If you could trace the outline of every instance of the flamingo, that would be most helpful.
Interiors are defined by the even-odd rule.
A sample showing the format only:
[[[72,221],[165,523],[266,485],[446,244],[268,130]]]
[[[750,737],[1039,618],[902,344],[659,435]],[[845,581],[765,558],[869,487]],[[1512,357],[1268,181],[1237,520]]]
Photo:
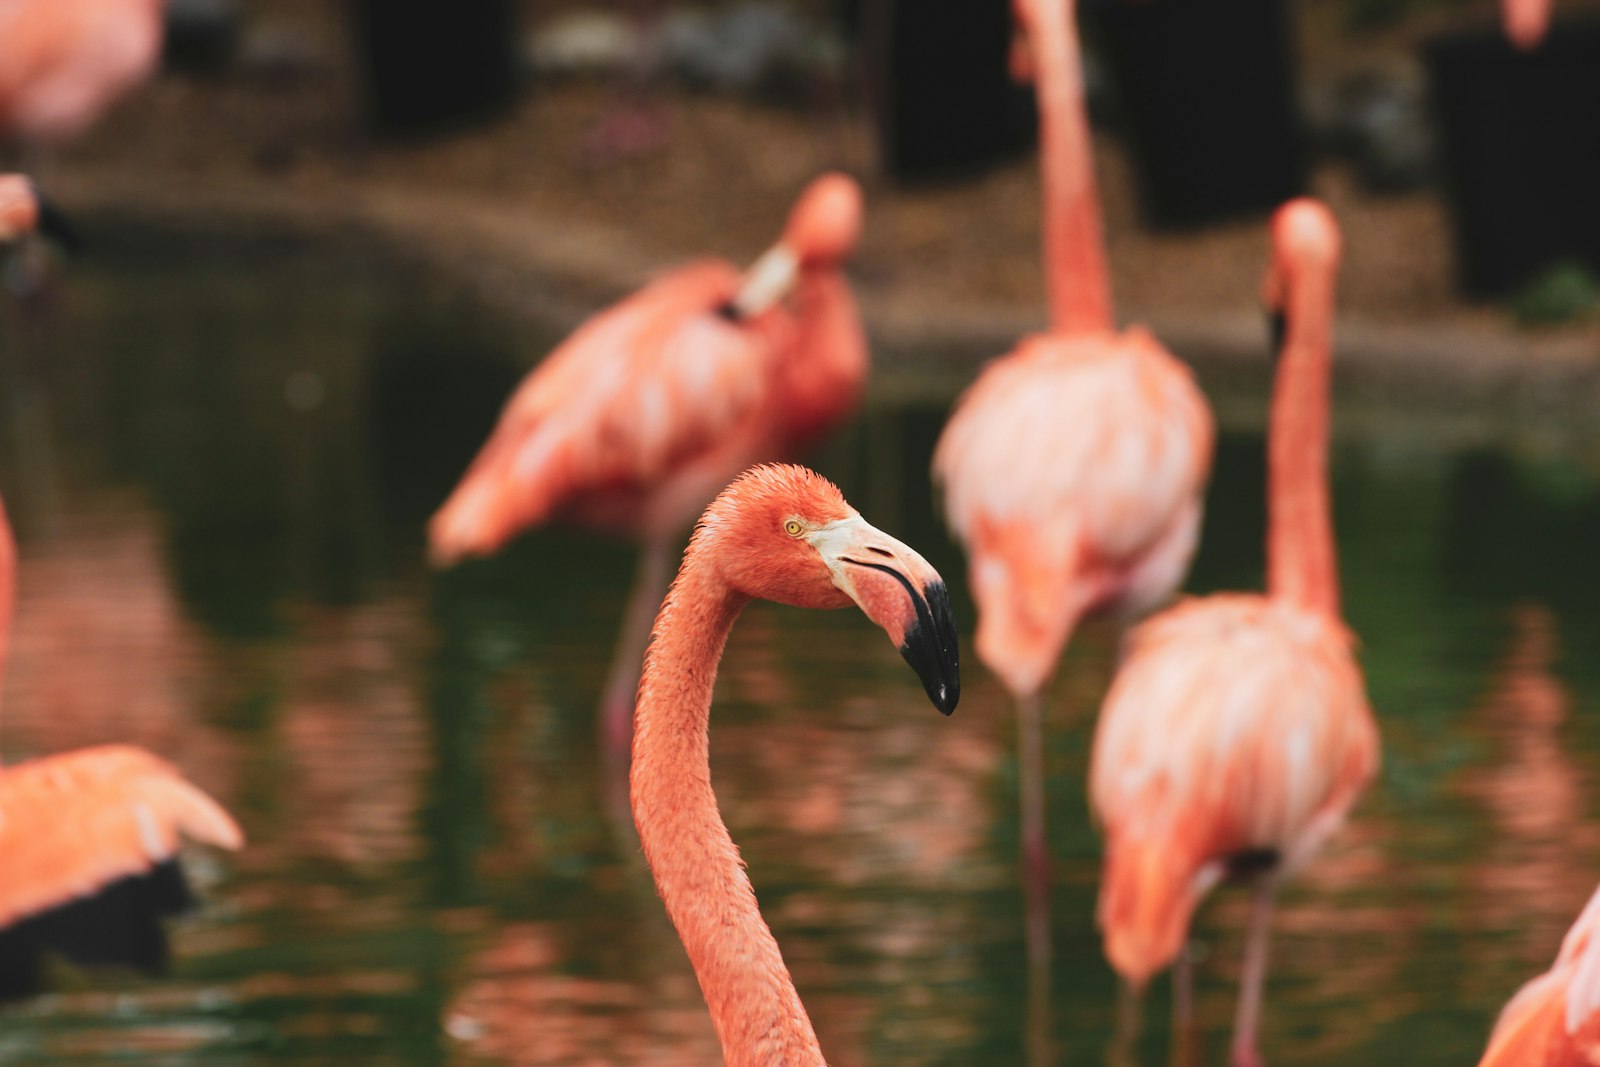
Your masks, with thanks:
[[[637,536],[642,555],[601,703],[603,728],[611,751],[625,751],[638,673],[651,619],[665,589],[674,541],[726,481],[752,464],[801,450],[838,424],[854,408],[867,371],[867,345],[841,264],[854,246],[861,224],[861,189],[850,177],[832,172],[813,180],[795,204],[780,240],[742,275],[725,261],[706,260],[679,267],[587,321],[528,376],[509,400],[491,437],[429,526],[433,557],[442,564],[493,552],[519,532],[556,517]]]
[[[729,1067],[825,1067],[819,1044],[772,934],[762,919],[739,854],[718,812],[710,778],[708,736],[710,706],[716,668],[734,621],[746,603],[757,597],[802,607],[835,608],[854,602],[885,631],[920,677],[936,709],[950,715],[960,697],[957,641],[944,582],[914,550],[869,525],[830,482],[802,467],[766,464],[742,474],[709,505],[696,527],[676,577],[657,617],[639,688],[630,783],[635,824],[660,895],[691,959]]]
[[[1600,937],[1600,890],[1596,891],[1566,936],[1551,970],[1525,984],[1504,1008],[1491,1035],[1479,1067],[1584,1067],[1595,1062],[1596,1051],[1600,1051]]]
[[[1502,29],[1513,46],[1522,51],[1531,51],[1541,44],[1547,32],[1551,14],[1551,0],[1501,0]]]
[[[160,56],[163,0],[0,0],[0,132],[29,144],[55,144],[78,137],[119,96],[151,75]]]
[[[0,768],[0,856],[5,857],[5,877],[0,880],[0,999],[24,996],[39,990],[41,953],[52,949],[82,963],[124,963],[152,971],[166,961],[166,945],[158,919],[188,904],[189,895],[176,859],[183,838],[232,850],[243,845],[242,833],[226,811],[164,761],[146,751],[127,745],[102,745]],[[6,654],[15,595],[16,548],[4,509],[0,504],[0,668]]]
[[[935,450],[932,476],[943,485],[946,520],[971,553],[969,578],[978,609],[977,654],[999,677],[1018,705],[1024,859],[1032,984],[1042,997],[1049,959],[1040,696],[1078,620],[1095,611],[1135,618],[1167,600],[1181,582],[1195,547],[1214,440],[1213,416],[1187,368],[1142,327],[1115,330],[1094,178],[1072,0],[1016,0],[1015,13],[1030,45],[1040,107],[1044,261],[1050,311],[1050,331],[1025,338],[1011,353],[991,363],[961,398]]]
[[[1318,202],[1302,199],[1281,206],[1271,223],[1275,249],[1264,289],[1270,306],[1281,311],[1287,331],[1277,373],[1269,427],[1269,509],[1267,594],[1220,594],[1183,602],[1146,621],[1130,635],[1125,658],[1104,701],[1091,752],[1089,799],[1106,839],[1105,869],[1098,909],[1107,956],[1131,989],[1136,991],[1180,954],[1192,912],[1206,892],[1226,876],[1250,879],[1255,885],[1232,1055],[1235,1067],[1260,1064],[1256,1035],[1274,890],[1334,831],[1377,771],[1380,744],[1350,637],[1341,620],[1326,466],[1331,330],[1340,233],[1330,212]],[[1187,967],[1182,967],[1176,1004],[1187,1005]]]

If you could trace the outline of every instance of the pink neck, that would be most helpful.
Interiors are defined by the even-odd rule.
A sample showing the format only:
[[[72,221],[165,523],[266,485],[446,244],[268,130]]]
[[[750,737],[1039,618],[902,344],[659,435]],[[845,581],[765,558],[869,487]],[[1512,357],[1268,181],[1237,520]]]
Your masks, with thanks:
[[[1340,613],[1336,557],[1330,510],[1327,464],[1334,278],[1332,268],[1308,266],[1288,277],[1285,310],[1287,330],[1276,378],[1269,425],[1269,471],[1268,588],[1270,595],[1335,619]]]
[[[1053,331],[1065,333],[1086,333],[1110,330],[1113,320],[1108,273],[1092,158],[1092,147],[1084,97],[1074,0],[1023,0],[1032,4],[1034,16],[1027,28],[1035,59],[1040,125],[1043,207],[1044,265]]]
[[[686,949],[711,1012],[728,1067],[825,1067],[819,1044],[774,939],[759,912],[753,890],[717,806],[710,779],[708,730],[711,699],[717,665],[734,621],[749,598],[726,587],[708,565],[705,542],[696,535],[659,616],[643,670],[635,716],[631,792],[635,822],[660,895]]]

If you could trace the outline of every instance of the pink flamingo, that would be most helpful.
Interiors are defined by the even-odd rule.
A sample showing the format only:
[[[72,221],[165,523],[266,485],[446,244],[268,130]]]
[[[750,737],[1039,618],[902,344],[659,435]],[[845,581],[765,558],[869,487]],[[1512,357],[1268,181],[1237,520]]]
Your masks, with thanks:
[[[1011,353],[991,363],[961,399],[936,448],[932,474],[944,487],[946,519],[972,555],[969,578],[978,609],[977,654],[997,674],[1018,704],[1023,826],[1031,966],[1042,987],[1049,959],[1040,696],[1077,622],[1087,614],[1107,610],[1132,619],[1165,601],[1181,583],[1196,543],[1214,436],[1211,412],[1187,368],[1142,328],[1114,329],[1072,0],[1016,0],[1015,12],[1031,46],[1040,109],[1044,258],[1051,321],[1050,332],[1025,338]]]
[[[175,859],[183,837],[230,850],[242,846],[242,834],[227,812],[165,762],[138,747],[107,744],[0,768],[0,856],[5,856],[5,877],[0,880],[0,997],[26,995],[38,990],[40,954],[49,948],[85,963],[126,963],[152,970],[164,962],[166,949],[158,918],[181,907],[189,898]],[[0,666],[9,647],[10,620],[15,597],[16,550],[10,527],[0,506]],[[93,912],[104,910],[98,921],[86,921]]]
[[[1551,14],[1551,0],[1501,0],[1501,10],[1503,31],[1514,46],[1522,51],[1530,51],[1538,47],[1547,33]]]
[[[1264,289],[1270,306],[1285,313],[1287,328],[1271,407],[1267,595],[1222,594],[1186,601],[1143,623],[1130,637],[1124,661],[1105,700],[1093,744],[1090,771],[1090,802],[1108,843],[1098,915],[1109,960],[1135,991],[1179,955],[1194,907],[1211,887],[1227,876],[1248,877],[1256,883],[1232,1054],[1236,1067],[1260,1063],[1256,1037],[1273,892],[1336,829],[1377,770],[1379,738],[1340,609],[1326,467],[1331,332],[1340,235],[1330,212],[1314,200],[1295,200],[1280,208],[1273,220],[1274,253]],[[1188,974],[1184,967],[1176,1000],[1185,1027]]]
[[[854,246],[861,223],[861,194],[853,178],[830,173],[812,181],[796,203],[780,241],[742,275],[728,262],[709,260],[684,265],[587,321],[528,376],[508,402],[489,441],[429,526],[435,560],[445,563],[494,551],[522,530],[555,518],[634,535],[642,542],[641,560],[601,704],[604,729],[613,751],[625,750],[639,664],[653,615],[666,585],[674,540],[720,487],[749,465],[802,450],[853,411],[867,370],[867,345],[841,264]]]
[[[1600,939],[1595,936],[1600,929],[1600,890],[1596,892],[1566,936],[1551,970],[1527,983],[1504,1008],[1491,1035],[1479,1067],[1585,1067],[1595,1062],[1595,1052],[1600,1049]]]
[[[737,479],[707,507],[684,554],[682,565],[656,621],[640,684],[633,743],[631,802],[638,833],[661,895],[695,969],[729,1067],[825,1067],[818,1041],[770,930],[762,920],[749,879],[718,810],[710,778],[708,739],[709,713],[717,665],[734,622],[745,604],[757,597],[802,607],[835,608],[854,602],[887,633],[919,675],[933,704],[948,715],[959,698],[957,640],[943,581],[918,553],[867,524],[831,483],[805,468],[775,465],[754,468]]]
[[[119,96],[151,75],[159,58],[162,36],[163,0],[3,0],[0,9],[0,132],[31,144],[55,144],[78,137]]]

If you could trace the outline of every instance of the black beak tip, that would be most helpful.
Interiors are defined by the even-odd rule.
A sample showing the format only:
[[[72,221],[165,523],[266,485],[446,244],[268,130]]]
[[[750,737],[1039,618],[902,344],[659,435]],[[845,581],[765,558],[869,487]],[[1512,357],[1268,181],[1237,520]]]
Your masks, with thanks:
[[[959,645],[946,587],[941,582],[927,586],[922,592],[926,608],[925,616],[920,610],[918,624],[906,634],[900,651],[904,659],[917,673],[931,702],[942,715],[949,716],[956,708],[960,698]]]

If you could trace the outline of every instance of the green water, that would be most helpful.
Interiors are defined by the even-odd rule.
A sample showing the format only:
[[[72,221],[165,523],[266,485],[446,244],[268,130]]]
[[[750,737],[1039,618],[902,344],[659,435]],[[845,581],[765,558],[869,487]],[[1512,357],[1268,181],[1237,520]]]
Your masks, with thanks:
[[[420,526],[478,442],[521,365],[549,343],[351,251],[281,243],[261,248],[126,235],[74,270],[46,351],[23,353],[7,334],[0,485],[21,534],[21,599],[1,737],[8,760],[117,738],[164,752],[236,813],[251,841],[240,855],[195,857],[206,907],[175,927],[175,972],[163,980],[62,971],[57,993],[0,1015],[0,1064],[678,1065],[719,1063],[704,1006],[599,762],[592,712],[632,565],[629,547],[559,531],[531,535],[502,558],[438,576],[424,563]],[[1579,457],[1431,444],[1400,416],[1364,419],[1334,450],[1344,594],[1385,736],[1384,774],[1346,829],[1285,895],[1277,920],[1263,1044],[1269,1061],[1287,1064],[1474,1063],[1496,1010],[1522,980],[1543,969],[1600,875],[1589,761],[1598,750],[1600,475]],[[1012,717],[1000,690],[969,654],[961,709],[943,721],[889,643],[857,612],[808,612],[754,605],[738,625],[725,660],[712,732],[715,779],[727,820],[834,1066],[1019,1064],[1024,1002]],[[1071,649],[1049,706],[1050,829],[1055,866],[1055,1034],[1062,1063],[1103,1062],[1116,998],[1092,922],[1099,853],[1083,803],[1086,751],[1114,635],[1091,626]],[[960,560],[935,519],[925,469],[944,409],[895,406],[881,384],[861,423],[816,460],[870,520],[920,548],[950,579],[969,636]],[[1224,435],[1193,590],[1259,585],[1263,462],[1258,435]],[[1198,1006],[1210,1063],[1225,1052],[1246,900],[1224,890],[1200,914]],[[1145,1005],[1140,1061],[1165,1063],[1167,991],[1161,980]]]

